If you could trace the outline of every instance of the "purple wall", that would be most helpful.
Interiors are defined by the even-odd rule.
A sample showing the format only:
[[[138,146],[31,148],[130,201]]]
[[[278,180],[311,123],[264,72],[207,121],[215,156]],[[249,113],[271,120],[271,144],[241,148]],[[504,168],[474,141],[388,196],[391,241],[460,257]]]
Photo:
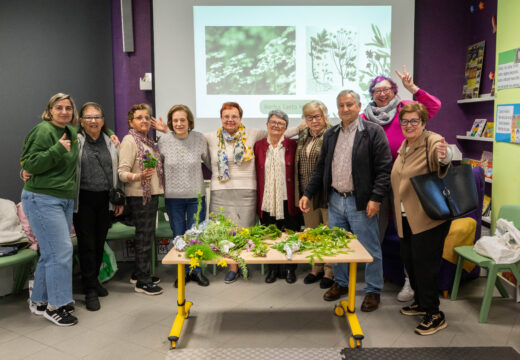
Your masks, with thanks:
[[[418,85],[439,98],[442,102],[442,109],[428,125],[429,129],[444,135],[448,142],[457,144],[462,153],[479,158],[485,144],[474,144],[469,141],[458,141],[455,136],[459,134],[465,134],[470,128],[475,118],[487,118],[489,122],[493,120],[493,102],[474,103],[458,105],[456,101],[462,97],[462,92],[467,46],[485,39],[486,44],[483,70],[480,93],[490,93],[491,83],[488,78],[489,71],[494,71],[495,63],[496,34],[491,33],[491,16],[496,14],[497,0],[491,0],[485,1],[485,10],[476,9],[474,13],[470,13],[470,5],[476,5],[477,1],[463,1],[439,0],[437,1],[416,1],[415,65],[415,80]]]
[[[120,0],[111,0],[112,12],[113,63],[114,85],[114,102],[115,130],[120,139],[128,133],[128,123],[126,117],[128,110],[132,105],[140,103],[146,103],[151,106],[153,103],[152,91],[143,91],[139,89],[139,78],[143,76],[145,72],[152,72],[151,31],[151,9],[150,0],[133,0],[134,53],[123,53],[122,40],[121,13]]]

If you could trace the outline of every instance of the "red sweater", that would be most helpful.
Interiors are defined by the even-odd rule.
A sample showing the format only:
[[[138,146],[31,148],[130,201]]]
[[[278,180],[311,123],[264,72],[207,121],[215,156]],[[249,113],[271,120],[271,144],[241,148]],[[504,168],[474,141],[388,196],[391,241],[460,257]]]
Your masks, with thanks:
[[[293,216],[298,214],[298,210],[295,205],[294,170],[294,162],[297,145],[296,141],[285,137],[281,144],[285,147],[285,158],[286,180],[287,196],[289,215]],[[257,213],[260,218],[262,217],[262,208],[265,178],[265,162],[269,145],[266,138],[258,141],[254,144],[255,163],[257,182]]]

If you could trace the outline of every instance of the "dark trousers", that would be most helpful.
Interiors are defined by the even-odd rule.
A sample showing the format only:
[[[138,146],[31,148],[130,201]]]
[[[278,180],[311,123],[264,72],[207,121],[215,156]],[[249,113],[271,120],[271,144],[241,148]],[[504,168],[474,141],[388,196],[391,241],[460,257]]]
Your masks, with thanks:
[[[151,274],[152,246],[155,239],[156,219],[158,207],[158,195],[152,195],[152,199],[143,205],[143,197],[126,197],[127,205],[133,223],[135,227],[135,236],[134,240],[135,252],[135,268],[134,273],[138,282],[148,284],[152,282]]]
[[[78,212],[73,215],[73,221],[78,241],[78,247],[81,273],[83,286],[85,293],[97,289],[99,271],[103,255],[103,251],[110,220],[109,215],[109,206],[108,191],[96,192],[80,190],[79,197],[79,205]]]
[[[262,211],[261,224],[267,226],[273,224],[279,229],[283,231],[287,229],[295,231],[299,231],[303,222],[301,215],[290,216],[288,209],[288,203],[286,199],[284,202],[284,219],[277,219],[266,212]],[[293,271],[297,268],[297,264],[267,264],[268,271],[277,271],[284,274],[288,270],[293,270]]]
[[[439,304],[438,285],[441,261],[445,239],[449,231],[451,221],[447,221],[432,229],[413,235],[406,217],[402,217],[403,229],[403,238],[401,238],[400,247],[401,254],[406,270],[408,274],[411,286],[415,293],[414,298],[416,303],[429,314],[437,314],[439,311]]]

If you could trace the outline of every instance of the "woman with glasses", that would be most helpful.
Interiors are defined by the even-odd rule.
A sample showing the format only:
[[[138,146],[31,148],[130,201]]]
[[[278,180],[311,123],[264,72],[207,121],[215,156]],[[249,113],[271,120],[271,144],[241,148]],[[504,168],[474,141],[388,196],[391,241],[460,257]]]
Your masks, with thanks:
[[[401,315],[420,315],[425,316],[414,331],[421,335],[431,335],[447,326],[443,312],[439,311],[438,281],[444,241],[449,231],[451,221],[431,219],[425,212],[410,180],[412,177],[428,173],[430,171],[437,172],[440,177],[446,176],[452,156],[448,145],[441,136],[425,129],[428,118],[428,110],[423,104],[412,102],[403,106],[399,114],[399,123],[403,135],[405,139],[399,149],[391,174],[391,181],[394,198],[395,219],[401,243],[401,254],[414,294],[414,300],[412,304],[401,309]]]
[[[133,275],[136,281],[134,291],[150,295],[157,295],[162,293],[163,289],[157,285],[159,278],[151,276],[152,246],[155,237],[156,217],[158,206],[158,196],[164,194],[163,173],[163,167],[159,150],[153,139],[148,136],[151,124],[152,109],[146,104],[138,104],[131,107],[127,116],[130,130],[121,143],[120,150],[118,171],[120,180],[125,183],[125,190],[127,205],[131,218],[135,227],[135,271]]]
[[[287,229],[295,231],[300,230],[300,217],[298,209],[295,205],[294,168],[294,161],[296,149],[296,141],[285,137],[284,133],[288,126],[289,120],[288,116],[284,111],[274,110],[268,114],[267,129],[268,133],[267,137],[256,142],[254,146],[255,163],[257,184],[257,213],[262,224],[267,225],[273,224],[282,231]],[[272,283],[279,277],[285,278],[288,283],[294,283],[296,279],[296,264],[281,265],[277,264],[269,264],[265,283]]]
[[[110,218],[109,211],[114,211],[116,217],[123,212],[124,205],[114,205],[109,202],[109,190],[116,187],[121,187],[118,176],[118,150],[107,134],[108,130],[105,123],[103,110],[99,104],[92,102],[87,102],[82,107],[79,114],[80,118],[80,129],[78,135],[79,153],[77,165],[76,176],[78,186],[73,221],[78,240],[80,266],[85,297],[86,308],[91,311],[100,310],[99,296],[103,297],[108,295],[108,291],[98,282],[99,271],[102,260],[105,241],[110,224]]]
[[[369,89],[372,100],[365,109],[361,117],[365,119],[376,123],[382,126],[387,136],[393,160],[398,156],[397,151],[405,138],[402,131],[398,120],[400,111],[404,105],[411,102],[410,100],[401,100],[397,94],[398,90],[397,84],[390,77],[378,76],[371,83]],[[414,96],[417,101],[426,107],[428,115],[429,120],[441,109],[441,103],[439,99],[420,88],[414,83],[411,75],[407,71],[406,66],[403,66],[403,74],[396,69],[396,73],[402,81],[402,85]],[[379,216],[380,241],[383,241],[387,228],[391,205],[391,194],[384,198],[381,204]],[[407,277],[404,286],[397,296],[398,301],[408,301],[414,296]]]
[[[323,136],[326,130],[331,127],[328,119],[327,108],[321,101],[312,101],[303,105],[302,112],[302,116],[307,125],[307,127],[299,131],[295,160],[295,201],[299,200],[316,166],[323,142]],[[327,205],[323,199],[323,195],[321,192],[312,198],[309,212],[303,214],[305,227],[313,228],[323,224],[328,224],[328,216]],[[333,279],[333,267],[329,264],[315,264],[308,275],[304,279],[304,284],[310,284],[320,281],[320,288],[325,289],[330,288],[334,282]]]

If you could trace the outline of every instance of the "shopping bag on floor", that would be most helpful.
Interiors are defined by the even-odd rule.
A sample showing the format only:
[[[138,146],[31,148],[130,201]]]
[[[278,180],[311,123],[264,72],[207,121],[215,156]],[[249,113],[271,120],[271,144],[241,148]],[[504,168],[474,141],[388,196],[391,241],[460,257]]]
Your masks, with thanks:
[[[101,283],[105,282],[109,280],[114,276],[118,269],[115,255],[113,251],[105,241],[104,247],[103,258],[101,264],[98,278]]]

